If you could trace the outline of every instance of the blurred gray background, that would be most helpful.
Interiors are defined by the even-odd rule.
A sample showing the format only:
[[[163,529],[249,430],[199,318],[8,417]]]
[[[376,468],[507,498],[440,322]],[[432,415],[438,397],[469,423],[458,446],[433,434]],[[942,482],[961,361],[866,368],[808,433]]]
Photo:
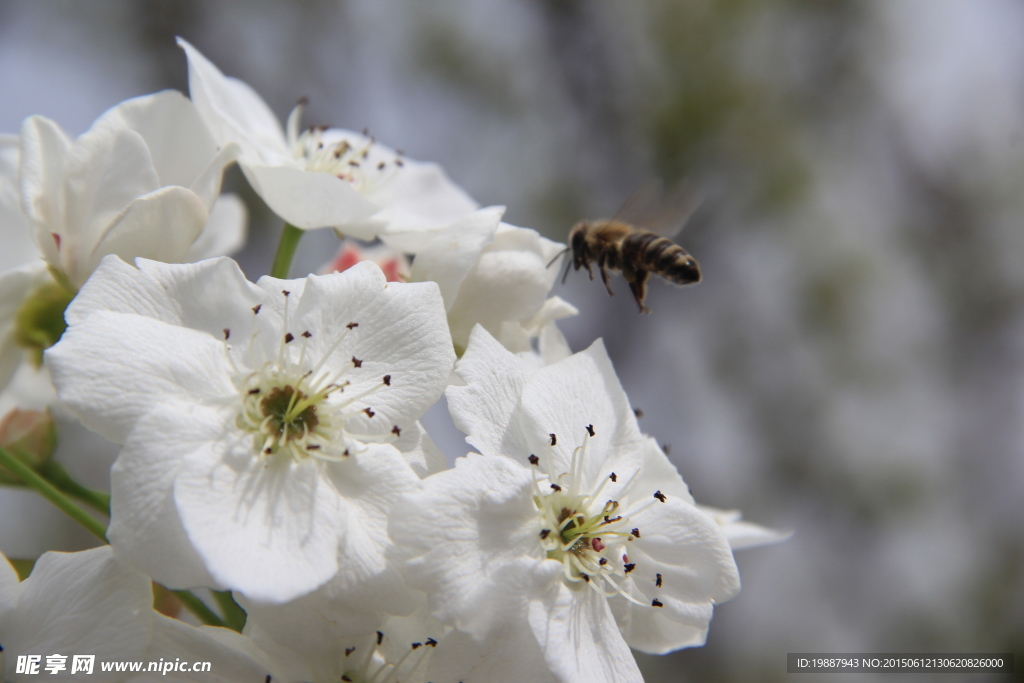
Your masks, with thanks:
[[[46,114],[77,135],[107,108],[126,98],[169,87],[187,90],[185,59],[172,38],[184,35],[226,72],[249,82],[283,118],[301,95],[311,98],[305,121],[371,131],[412,158],[437,161],[482,204],[506,204],[506,220],[561,240],[578,218],[606,216],[651,177],[692,179],[706,197],[679,241],[701,262],[705,282],[685,290],[654,282],[648,300],[654,314],[641,317],[620,278],[614,299],[579,272],[554,290],[582,310],[562,325],[575,351],[603,336],[645,431],[671,446],[671,457],[702,503],[743,510],[748,519],[796,532],[785,544],[739,552],[744,591],[717,609],[707,647],[639,660],[648,681],[786,681],[785,652],[1015,652],[1024,672],[1024,3],[1012,0],[651,0],[458,0],[35,2],[6,0],[0,6],[0,132],[15,132],[28,114]],[[251,278],[266,273],[281,225],[246,187],[236,169],[226,183],[250,202],[252,236],[240,259]],[[329,230],[303,240],[292,273],[316,270],[337,245]],[[451,458],[467,450],[438,408],[427,425]],[[813,680],[905,680],[897,676],[846,675]],[[1007,680],[1012,677],[949,675],[938,680]]]

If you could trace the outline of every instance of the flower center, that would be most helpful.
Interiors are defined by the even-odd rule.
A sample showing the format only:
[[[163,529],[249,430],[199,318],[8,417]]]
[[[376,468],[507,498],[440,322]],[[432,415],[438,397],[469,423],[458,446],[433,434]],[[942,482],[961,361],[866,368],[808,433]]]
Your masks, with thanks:
[[[288,142],[293,157],[304,163],[305,170],[329,173],[347,182],[358,192],[365,194],[372,192],[390,182],[404,165],[401,152],[390,158],[376,144],[375,139],[365,132],[358,141],[343,140],[332,142],[325,141],[324,134],[328,129],[323,126],[312,126],[299,133],[298,123],[304,104],[300,102],[289,118]]]
[[[590,437],[594,435],[593,425],[588,425],[584,443],[573,451],[570,471],[554,477],[537,473],[543,459],[531,454],[529,461],[533,467],[536,490],[534,500],[541,521],[540,542],[548,558],[562,563],[565,581],[571,586],[588,585],[606,598],[619,593],[635,604],[644,604],[623,588],[626,577],[636,566],[628,560],[628,544],[641,535],[640,529],[632,527],[629,518],[647,507],[648,503],[629,506],[627,511],[620,511],[620,501],[604,498],[601,493],[609,483],[618,483],[618,474],[611,472],[601,480],[591,492],[581,490],[582,467]],[[551,450],[557,439],[552,433],[546,458],[548,472],[553,461]],[[621,487],[623,493],[630,488],[634,476]]]
[[[253,453],[270,457],[282,451],[297,461],[309,457],[327,460],[338,460],[349,456],[351,449],[362,449],[364,441],[392,441],[402,433],[396,424],[385,437],[350,433],[345,422],[361,413],[372,419],[387,419],[380,411],[354,405],[382,388],[391,386],[391,375],[384,375],[383,379],[356,393],[351,390],[351,378],[356,380],[365,360],[354,357],[343,362],[341,348],[345,340],[359,325],[353,321],[317,359],[309,347],[314,334],[307,330],[296,336],[289,332],[283,334],[272,357],[266,359],[267,351],[255,333],[248,343],[248,358],[244,368],[237,366],[229,345],[228,357],[234,366],[234,382],[242,400],[236,423],[239,428],[252,434]],[[289,292],[283,291],[286,301],[284,325],[288,326],[287,299]],[[225,345],[230,338],[230,329],[224,329]],[[253,308],[254,315],[258,315],[262,306]]]

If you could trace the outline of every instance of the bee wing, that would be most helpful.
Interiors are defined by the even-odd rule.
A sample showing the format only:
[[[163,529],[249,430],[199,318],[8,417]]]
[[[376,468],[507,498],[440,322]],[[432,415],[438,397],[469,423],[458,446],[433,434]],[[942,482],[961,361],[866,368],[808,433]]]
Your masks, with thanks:
[[[664,237],[672,238],[682,227],[698,207],[703,195],[683,179],[671,187],[668,193],[664,192],[663,183],[658,179],[652,179],[632,194],[615,215],[614,219],[657,234]]]

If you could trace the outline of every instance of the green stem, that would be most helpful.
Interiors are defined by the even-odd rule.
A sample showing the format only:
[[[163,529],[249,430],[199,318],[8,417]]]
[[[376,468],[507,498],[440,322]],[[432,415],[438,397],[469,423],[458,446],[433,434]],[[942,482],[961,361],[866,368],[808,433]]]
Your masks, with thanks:
[[[298,243],[304,232],[304,231],[288,223],[285,223],[279,242],[270,273],[270,276],[281,279],[287,279],[290,265]]]
[[[110,495],[104,492],[91,489],[82,485],[73,478],[62,465],[50,459],[40,468],[39,473],[48,481],[61,491],[79,500],[98,512],[110,517]]]
[[[234,599],[232,595],[229,591],[211,591],[219,606],[224,617],[225,626],[239,632],[241,632],[246,623],[247,615]]]
[[[205,625],[218,626],[225,627],[225,622],[199,598],[187,590],[176,590],[171,591],[182,603],[185,607]]]
[[[106,529],[104,525],[72,501],[59,490],[28,466],[5,449],[0,448],[0,465],[11,472],[66,514],[100,539],[106,542]]]

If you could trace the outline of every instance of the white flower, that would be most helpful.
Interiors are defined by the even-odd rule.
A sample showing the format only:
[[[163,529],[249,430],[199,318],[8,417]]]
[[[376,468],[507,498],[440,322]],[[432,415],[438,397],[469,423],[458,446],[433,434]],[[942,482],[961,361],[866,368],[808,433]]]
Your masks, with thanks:
[[[20,136],[0,136],[0,238],[5,246],[0,252],[0,389],[4,388],[26,360],[38,369],[44,349],[55,343],[64,329],[63,310],[103,256],[112,253],[125,258],[147,256],[170,262],[195,260],[238,250],[245,236],[245,206],[233,195],[218,196],[223,166],[232,160],[236,148],[218,150],[190,101],[178,93],[169,91],[125,101],[102,115],[87,133],[71,141],[55,123],[39,116],[26,119]],[[49,384],[45,376],[39,374],[39,385]]]
[[[67,310],[68,332],[46,355],[60,397],[87,427],[125,446],[112,471],[112,520],[108,536],[119,556],[170,587],[213,585],[237,590],[256,601],[283,602],[312,591],[334,577],[347,587],[388,574],[385,525],[391,500],[414,487],[439,456],[415,421],[441,394],[454,359],[440,298],[435,285],[387,283],[378,267],[366,262],[340,274],[287,281],[264,277],[255,285],[247,282],[235,262],[221,258],[183,266],[137,260],[138,268],[108,257]],[[411,450],[406,461],[397,447]]]
[[[45,670],[50,655],[60,655],[53,663],[64,668],[53,672],[60,680],[121,681],[264,681],[267,671],[263,656],[245,637],[223,628],[193,627],[154,612],[150,578],[116,563],[109,545],[77,553],[45,553],[36,563],[30,576],[20,583],[12,566],[0,555],[0,654],[0,674],[4,681],[30,681],[53,675]],[[210,673],[136,673],[102,671],[101,662],[148,662],[162,660],[173,662],[177,659],[191,662],[210,661]],[[19,655],[42,655],[37,673],[15,674]],[[94,655],[93,672],[71,676],[74,655]]]
[[[420,609],[408,616],[373,616],[348,612],[341,608],[301,599],[295,602],[269,608],[250,610],[244,633],[269,656],[274,680],[326,683],[348,682],[357,683],[426,683],[427,677],[432,658],[448,629]]]
[[[512,352],[530,351],[530,341],[556,319],[577,314],[575,308],[558,297],[547,297],[558,274],[559,254],[565,251],[565,246],[543,238],[534,230],[517,227],[500,222],[504,207],[491,207],[479,211],[434,233],[416,249],[411,272],[412,281],[434,281],[439,284],[444,300],[453,341],[459,354],[466,349],[473,326],[480,324]],[[384,236],[385,242],[395,243],[395,236]]]
[[[627,645],[655,654],[703,643],[714,604],[735,596],[740,583],[729,545],[715,521],[695,507],[685,485],[666,460],[660,464],[652,440],[643,438],[600,341],[588,350],[530,373],[528,363],[507,351],[480,327],[455,371],[468,385],[448,388],[448,401],[454,420],[481,454],[458,459],[455,468],[432,476],[392,512],[389,528],[395,540],[413,555],[408,562],[408,581],[430,594],[432,614],[488,646],[478,649],[481,667],[502,653],[506,641],[528,644],[530,632],[542,657],[517,656],[506,680],[534,679],[548,666],[563,681],[640,681],[640,676]]]
[[[52,121],[36,115],[23,122],[20,138],[20,179],[23,209],[33,227],[36,243],[48,265],[66,279],[72,288],[80,288],[105,255],[115,254],[128,259],[140,256],[171,262],[185,261],[211,216],[211,210],[219,194],[223,169],[237,155],[237,147],[229,145],[218,148],[190,101],[173,90],[124,101],[101,116],[87,132],[73,141]],[[208,241],[231,243],[241,226],[235,216],[234,225],[216,226],[234,233]]]
[[[250,184],[271,209],[289,223],[303,229],[334,227],[355,238],[372,239],[383,230],[421,230],[444,224],[475,209],[477,204],[448,179],[439,165],[408,160],[399,153],[376,143],[372,137],[343,130],[314,127],[300,132],[301,104],[290,114],[285,131],[257,92],[240,80],[224,76],[204,55],[180,37],[177,41],[188,57],[190,96],[220,144],[238,143],[243,151],[238,161]]]

